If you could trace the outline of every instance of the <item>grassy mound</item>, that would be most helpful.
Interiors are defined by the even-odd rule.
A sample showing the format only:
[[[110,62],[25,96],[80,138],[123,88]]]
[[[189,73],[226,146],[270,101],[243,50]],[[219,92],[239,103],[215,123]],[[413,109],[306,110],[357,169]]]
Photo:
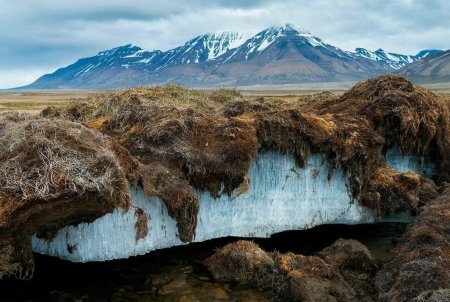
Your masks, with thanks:
[[[375,294],[373,279],[376,268],[376,263],[367,248],[357,241],[340,239],[316,256],[305,256],[292,253],[281,254],[277,252],[269,253],[264,251],[257,245],[248,241],[240,241],[226,245],[203,262],[215,279],[225,281],[235,281],[264,289],[272,289],[275,301],[371,301]]]
[[[194,238],[198,208],[198,200],[192,188],[207,190],[214,196],[229,194],[243,183],[252,159],[259,150],[266,149],[275,149],[295,156],[302,167],[312,152],[325,153],[336,167],[344,170],[349,180],[353,196],[363,204],[375,209],[380,216],[417,207],[420,197],[434,196],[434,186],[414,173],[401,173],[388,167],[383,158],[384,151],[390,146],[398,145],[402,152],[416,152],[439,163],[439,180],[448,180],[450,146],[449,107],[448,101],[429,91],[413,85],[401,77],[388,75],[357,84],[340,98],[327,92],[287,102],[270,99],[244,97],[234,90],[221,90],[209,93],[172,86],[135,89],[97,96],[84,103],[75,102],[58,114],[70,120],[79,121],[106,134],[127,151],[137,163],[129,172],[149,196],[159,196],[166,204],[172,217],[178,221],[180,238],[187,242]]]
[[[445,180],[449,179],[450,167],[449,159],[446,155],[449,149],[450,139],[450,117],[449,112],[450,104],[449,100],[435,94],[426,89],[414,85],[402,77],[395,75],[389,75],[367,80],[356,85],[337,100],[326,100],[322,102],[316,102],[313,107],[317,113],[337,113],[346,115],[364,117],[375,131],[383,138],[386,146],[397,144],[402,152],[416,151],[420,154],[433,157],[440,166],[440,179]]]
[[[19,278],[31,277],[33,269],[33,261],[31,251],[31,235],[37,232],[45,233],[68,224],[92,220],[118,207],[128,208],[130,204],[129,187],[126,177],[115,156],[101,134],[76,123],[64,120],[52,120],[33,117],[22,114],[8,114],[0,118],[0,273],[0,277],[11,275],[15,275]]]
[[[255,243],[248,241],[242,240],[235,243],[226,245],[205,261],[205,264],[213,275],[215,279],[226,281],[236,281],[245,284],[254,286],[255,285],[261,288],[270,288],[272,279],[275,269],[275,260]]]
[[[397,246],[394,259],[389,263],[378,273],[377,280],[381,301],[434,301],[425,297],[444,294],[438,291],[447,288],[447,298],[450,287],[450,189],[447,189],[440,197],[425,205]]]

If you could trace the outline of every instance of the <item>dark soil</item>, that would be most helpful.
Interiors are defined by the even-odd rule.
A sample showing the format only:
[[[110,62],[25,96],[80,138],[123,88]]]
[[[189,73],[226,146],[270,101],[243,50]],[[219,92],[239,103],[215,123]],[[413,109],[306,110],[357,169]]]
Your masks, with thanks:
[[[225,238],[186,246],[156,251],[144,256],[101,263],[73,263],[35,254],[36,271],[33,279],[27,281],[3,280],[0,284],[1,300],[6,302],[13,301],[77,301],[136,301],[218,301],[222,300],[233,301],[271,301],[273,296],[270,290],[260,290],[251,286],[244,286],[234,282],[225,282],[215,281],[202,263],[208,257],[219,247],[237,240],[237,238]],[[307,255],[313,254],[334,242],[339,237],[358,239],[368,245],[376,259],[390,259],[390,250],[392,246],[392,238],[400,237],[406,225],[400,224],[377,224],[352,226],[338,225],[327,225],[304,231],[292,231],[278,234],[269,239],[254,239],[260,246],[269,251],[277,250],[283,253],[290,251]]]

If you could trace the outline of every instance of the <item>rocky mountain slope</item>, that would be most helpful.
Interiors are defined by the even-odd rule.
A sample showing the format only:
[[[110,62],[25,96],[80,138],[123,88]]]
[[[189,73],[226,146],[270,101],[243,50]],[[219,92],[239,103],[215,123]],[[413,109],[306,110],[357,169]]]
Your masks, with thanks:
[[[392,70],[388,65],[361,58],[328,44],[306,31],[289,24],[281,27],[271,27],[259,33],[234,50],[229,51],[217,59],[213,70],[208,79],[217,82],[227,82],[234,83],[236,78],[239,84],[265,83],[284,83],[329,81],[356,80],[376,74],[385,73]]]
[[[415,82],[423,83],[438,82],[450,82],[450,50],[431,56],[425,58],[412,64],[406,66],[398,71],[399,74],[404,76]]]

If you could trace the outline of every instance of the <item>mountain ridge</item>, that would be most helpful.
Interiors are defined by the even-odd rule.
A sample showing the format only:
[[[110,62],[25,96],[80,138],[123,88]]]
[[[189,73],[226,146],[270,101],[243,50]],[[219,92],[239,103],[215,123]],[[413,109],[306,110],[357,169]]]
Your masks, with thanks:
[[[190,86],[210,86],[295,83],[304,82],[311,82],[360,80],[372,76],[392,72],[417,59],[422,59],[417,56],[411,56],[392,54],[380,49],[374,52],[361,48],[351,52],[340,49],[325,42],[308,31],[291,24],[280,26],[271,26],[254,35],[231,32],[217,32],[200,35],[175,48],[165,51],[158,50],[148,51],[132,44],[125,45],[102,51],[91,57],[79,59],[75,63],[59,69],[52,73],[44,75],[31,84],[20,88],[25,89],[90,89],[94,88],[105,89],[173,82]],[[433,50],[420,51],[423,57],[433,54]]]
[[[430,83],[450,82],[450,50],[447,50],[440,53],[425,57],[424,59],[413,63],[406,66],[399,70],[397,73],[415,82]]]
[[[424,58],[431,55],[437,54],[442,52],[442,50],[431,49],[427,49],[419,51],[416,55],[407,55],[388,52],[380,48],[375,51],[371,51],[364,48],[356,48],[354,52],[356,55],[370,59],[376,61],[380,61],[385,63],[392,67],[392,68],[397,70],[411,63],[415,62]]]

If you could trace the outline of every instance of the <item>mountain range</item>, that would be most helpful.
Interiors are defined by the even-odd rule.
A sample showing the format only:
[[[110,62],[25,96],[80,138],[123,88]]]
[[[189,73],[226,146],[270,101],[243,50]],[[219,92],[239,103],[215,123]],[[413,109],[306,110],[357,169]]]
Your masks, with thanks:
[[[166,51],[148,51],[130,44],[103,51],[94,56],[81,59],[70,65],[59,69],[53,73],[44,75],[29,85],[21,88],[30,89],[106,89],[173,82],[185,85],[201,87],[210,86],[228,86],[262,84],[275,84],[334,81],[354,81],[377,75],[395,72],[417,62],[442,54],[441,50],[424,50],[415,55],[405,55],[386,52],[381,49],[374,51],[358,48],[353,52],[343,50],[329,44],[305,30],[290,24],[279,26],[272,26],[252,36],[235,32],[223,32],[206,34],[194,38],[179,47]]]

